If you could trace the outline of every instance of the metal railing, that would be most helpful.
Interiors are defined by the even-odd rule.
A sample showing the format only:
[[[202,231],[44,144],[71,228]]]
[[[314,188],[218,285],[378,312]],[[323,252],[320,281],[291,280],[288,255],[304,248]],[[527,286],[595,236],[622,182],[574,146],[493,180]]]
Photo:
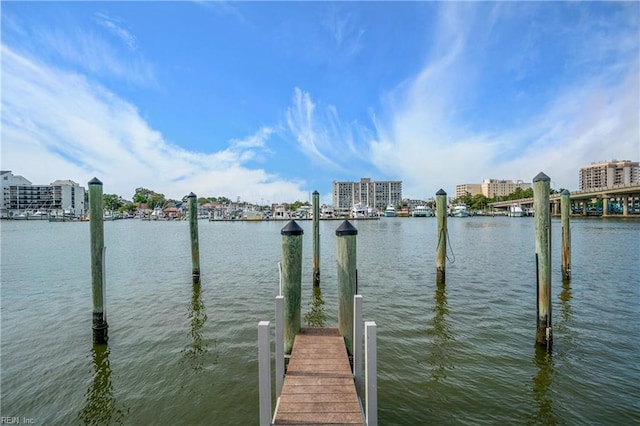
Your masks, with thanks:
[[[361,401],[364,386],[364,418],[367,426],[377,426],[377,334],[375,321],[362,321],[362,305],[363,299],[361,295],[354,295],[354,317],[353,372],[356,391]],[[259,376],[259,400],[260,426],[269,426],[274,422],[275,411],[272,415],[271,384],[271,358],[270,321],[259,321],[258,326],[258,354]],[[284,298],[281,294],[275,297],[276,320],[275,329],[275,369],[276,399],[279,399],[285,378],[284,369]],[[362,341],[364,335],[364,355],[362,351]],[[363,362],[364,364],[364,378],[363,375]]]

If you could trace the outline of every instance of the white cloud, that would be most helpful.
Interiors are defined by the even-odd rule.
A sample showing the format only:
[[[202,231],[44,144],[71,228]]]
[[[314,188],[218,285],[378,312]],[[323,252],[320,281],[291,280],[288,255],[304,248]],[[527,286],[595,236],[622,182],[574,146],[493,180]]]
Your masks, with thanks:
[[[632,31],[635,41],[629,40],[629,33],[618,34],[620,50],[612,67],[599,64],[576,74],[569,84],[555,87],[551,101],[533,107],[535,113],[517,124],[507,123],[491,132],[475,129],[472,121],[466,121],[458,109],[464,106],[468,95],[466,90],[475,84],[473,72],[478,66],[467,52],[467,40],[472,36],[463,29],[473,28],[473,21],[462,25],[459,14],[470,14],[467,9],[462,10],[456,5],[445,5],[442,12],[439,38],[434,45],[431,58],[421,72],[389,92],[384,100],[390,114],[375,118],[377,136],[371,142],[371,161],[381,170],[388,170],[404,181],[403,195],[419,197],[432,196],[440,187],[453,194],[456,184],[481,182],[484,178],[519,179],[530,181],[541,170],[552,178],[554,186],[577,190],[579,168],[594,161],[615,158],[639,160],[640,148],[638,42],[636,33]],[[589,43],[602,40],[603,45],[593,44],[589,47],[597,52],[610,50],[613,42],[596,36]],[[483,38],[474,33],[474,40]]]
[[[3,69],[2,118],[2,169],[19,174],[36,183],[48,183],[57,179],[71,179],[83,185],[95,176],[103,181],[105,193],[115,193],[129,199],[137,187],[147,187],[177,200],[190,192],[205,196],[222,195],[252,201],[260,200],[287,201],[306,198],[306,191],[301,190],[302,182],[288,181],[259,169],[249,169],[244,163],[261,153],[269,153],[266,143],[273,131],[265,127],[245,139],[231,141],[227,149],[211,153],[197,153],[188,151],[165,141],[161,133],[151,128],[140,116],[135,107],[83,76],[56,69],[28,59],[6,46],[2,46]]]
[[[343,12],[341,7],[331,2],[327,15],[323,18],[323,23],[338,48],[348,55],[356,53],[361,50],[361,37],[365,34],[365,30],[359,27],[352,12]]]
[[[121,26],[121,21],[108,15],[105,13],[96,13],[95,15],[98,23],[109,30],[113,34],[121,40],[129,49],[133,50],[137,49],[136,37],[129,31]]]
[[[121,48],[116,44],[111,43],[97,32],[77,27],[71,30],[67,29],[48,29],[36,28],[32,29],[33,37],[37,42],[31,48],[33,57],[38,57],[44,52],[51,51],[60,59],[78,68],[100,77],[116,78],[123,81],[140,86],[151,87],[157,86],[154,67],[136,51],[135,37],[122,28],[118,28],[114,23],[103,18],[100,24],[108,28],[110,32],[117,34],[127,47],[126,49]]]
[[[286,110],[286,118],[289,131],[294,135],[302,151],[305,155],[313,160],[319,161],[330,167],[338,167],[337,163],[328,158],[322,151],[330,149],[331,141],[328,134],[325,120],[316,118],[316,106],[312,100],[310,94],[296,87],[294,91],[293,101],[293,105]]]

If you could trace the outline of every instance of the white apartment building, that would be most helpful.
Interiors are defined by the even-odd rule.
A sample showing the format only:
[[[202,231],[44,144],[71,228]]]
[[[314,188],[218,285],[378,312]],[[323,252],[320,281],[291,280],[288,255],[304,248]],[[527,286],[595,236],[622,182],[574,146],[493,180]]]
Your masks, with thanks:
[[[611,161],[599,162],[592,162],[591,165],[582,167],[579,172],[579,189],[583,190],[607,188],[619,185],[626,185],[640,183],[639,167],[640,163],[627,160],[623,160],[619,161],[615,159]]]
[[[20,213],[37,211],[46,212],[52,212],[62,214],[66,212],[76,216],[80,216],[86,214],[85,197],[85,188],[70,180],[57,180],[49,185],[34,185],[28,180],[22,176],[13,175],[11,171],[0,171],[0,217],[7,218]]]
[[[355,205],[360,204],[378,209],[383,210],[390,204],[395,206],[401,203],[402,199],[402,181],[373,181],[369,178],[361,178],[360,182],[333,182],[333,207],[336,212],[348,212]]]

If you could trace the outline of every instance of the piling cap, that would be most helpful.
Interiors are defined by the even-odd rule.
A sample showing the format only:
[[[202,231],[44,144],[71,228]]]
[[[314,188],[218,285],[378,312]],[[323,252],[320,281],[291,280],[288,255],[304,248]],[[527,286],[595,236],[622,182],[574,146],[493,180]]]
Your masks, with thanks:
[[[551,180],[547,175],[542,172],[541,172],[533,178],[533,182],[543,181],[544,182],[548,182]]]
[[[570,195],[570,190],[569,192],[566,188],[562,193],[561,195]]]
[[[197,196],[192,192],[190,192],[187,197],[190,198],[194,198]]]
[[[281,235],[285,235],[289,236],[294,235],[302,235],[303,233],[303,229],[294,221],[296,220],[290,220],[285,227],[283,227],[281,231]]]
[[[88,184],[91,185],[102,185],[102,182],[96,177],[95,177],[89,181]]]
[[[436,193],[437,197],[438,195],[442,195],[446,196],[447,195],[446,192],[442,189],[441,189]]]
[[[319,192],[316,190],[314,190],[312,194],[312,195],[316,196],[314,195],[319,195]]]
[[[347,220],[345,220],[336,230],[336,236],[340,236],[357,235],[357,229]]]

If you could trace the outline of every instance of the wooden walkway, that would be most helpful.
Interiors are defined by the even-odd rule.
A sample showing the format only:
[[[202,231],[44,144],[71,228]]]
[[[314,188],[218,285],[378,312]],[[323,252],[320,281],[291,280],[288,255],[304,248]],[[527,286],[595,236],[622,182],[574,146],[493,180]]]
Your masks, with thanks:
[[[303,328],[295,339],[282,390],[276,409],[274,425],[364,425],[363,415],[356,391],[353,376],[343,338],[339,333],[337,328]]]

